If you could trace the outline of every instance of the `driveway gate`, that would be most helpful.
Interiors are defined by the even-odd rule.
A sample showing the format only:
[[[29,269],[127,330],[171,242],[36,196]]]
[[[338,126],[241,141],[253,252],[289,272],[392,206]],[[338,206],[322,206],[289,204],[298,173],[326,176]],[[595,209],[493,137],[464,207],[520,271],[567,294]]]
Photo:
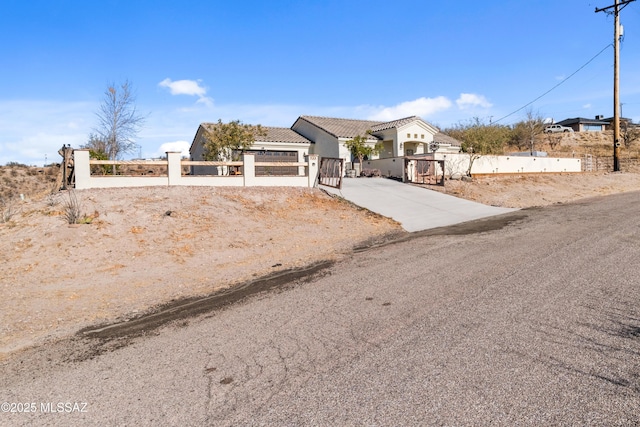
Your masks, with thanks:
[[[344,159],[322,157],[321,159],[319,171],[319,184],[341,189],[343,176],[344,176]]]
[[[444,186],[444,160],[438,160],[410,157],[405,157],[405,171],[406,181],[414,183],[433,185],[440,185]]]

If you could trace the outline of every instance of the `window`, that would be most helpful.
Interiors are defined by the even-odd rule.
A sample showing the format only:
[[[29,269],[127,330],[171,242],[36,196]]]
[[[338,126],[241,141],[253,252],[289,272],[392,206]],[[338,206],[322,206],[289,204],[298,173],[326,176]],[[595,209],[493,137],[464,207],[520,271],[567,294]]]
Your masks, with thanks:
[[[407,138],[411,138],[411,134],[409,133],[407,133]]]
[[[417,139],[418,137],[418,135],[416,134],[414,134],[414,139]]]
[[[421,139],[424,139],[424,134],[421,134]]]

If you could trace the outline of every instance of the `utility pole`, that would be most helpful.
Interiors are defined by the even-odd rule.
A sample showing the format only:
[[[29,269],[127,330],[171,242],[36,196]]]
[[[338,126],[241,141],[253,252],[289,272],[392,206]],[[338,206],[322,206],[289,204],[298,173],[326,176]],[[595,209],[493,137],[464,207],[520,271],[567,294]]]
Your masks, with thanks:
[[[614,106],[613,127],[614,134],[613,141],[613,168],[614,172],[620,171],[620,113],[619,90],[619,45],[620,35],[619,12],[627,5],[636,0],[615,0],[614,5],[594,10],[597,14],[599,12],[614,13],[614,97],[613,102]],[[613,8],[613,12],[608,11]]]

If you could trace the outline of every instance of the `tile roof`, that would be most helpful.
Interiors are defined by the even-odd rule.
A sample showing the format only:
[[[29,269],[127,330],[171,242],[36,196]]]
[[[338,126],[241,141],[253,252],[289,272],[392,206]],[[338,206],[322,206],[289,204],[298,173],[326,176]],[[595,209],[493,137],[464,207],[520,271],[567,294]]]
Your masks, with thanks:
[[[441,132],[436,133],[433,138],[434,142],[438,143],[449,144],[452,146],[461,147],[462,143],[458,140],[445,134]]]
[[[633,120],[629,118],[622,117],[618,117],[621,122],[627,122],[631,124],[632,124]],[[608,118],[602,118],[602,121],[606,122],[611,125],[614,120],[614,117],[610,117]]]
[[[559,122],[556,123],[560,125],[582,124],[586,124],[605,125],[610,123],[602,120],[578,117],[576,118],[571,118],[563,120]]]
[[[309,144],[311,141],[289,128],[262,126],[262,129],[266,131],[266,136],[256,139],[256,142],[276,142]],[[217,124],[215,123],[203,123],[200,125],[209,130],[210,126]]]
[[[275,142],[298,143],[308,144],[312,142],[311,141],[289,128],[273,127],[267,127],[263,126],[263,128],[267,133],[266,137],[262,137],[258,138],[259,141],[266,142]]]
[[[335,137],[352,138],[358,135],[366,135],[366,131],[379,132],[387,129],[400,127],[417,120],[423,120],[419,117],[415,115],[395,120],[386,122],[366,120],[335,118],[312,116],[300,116],[300,118],[324,130]],[[371,139],[380,139],[376,136],[372,135]]]
[[[325,131],[335,137],[340,138],[352,138],[359,135],[365,136],[367,131],[381,122],[374,121],[350,119],[334,118],[314,116],[300,116],[300,118],[308,122]],[[376,139],[376,137],[372,135],[372,139]]]
[[[419,117],[414,115],[415,116],[404,117],[406,118],[399,119],[392,121],[379,123],[371,128],[372,132],[377,132],[388,129],[392,128],[396,128],[412,122],[416,120],[423,120]]]

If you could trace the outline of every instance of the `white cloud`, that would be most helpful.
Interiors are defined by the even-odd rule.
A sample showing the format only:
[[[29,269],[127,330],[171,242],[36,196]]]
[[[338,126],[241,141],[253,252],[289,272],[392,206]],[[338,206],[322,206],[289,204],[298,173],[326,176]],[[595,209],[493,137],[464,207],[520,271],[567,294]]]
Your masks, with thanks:
[[[592,105],[589,103],[586,104],[581,107],[584,109],[591,109]]]
[[[373,120],[389,121],[414,115],[424,117],[451,108],[452,102],[443,95],[435,98],[428,98],[422,97],[412,101],[407,101],[391,107],[377,107],[367,118]]]
[[[205,105],[208,107],[212,107],[213,105],[213,99],[209,97],[201,97],[195,102],[200,103]]]
[[[463,110],[472,108],[476,107],[489,108],[493,106],[484,96],[475,94],[465,93],[461,93],[459,98],[456,101],[458,108]]]
[[[0,100],[0,157],[0,165],[13,161],[28,164],[43,164],[46,156],[47,162],[58,162],[62,159],[57,152],[64,144],[69,144],[74,147],[78,147],[86,142],[94,120],[95,105],[85,102],[71,102]]]
[[[171,95],[189,95],[202,96],[206,95],[207,89],[201,86],[200,85],[200,80],[196,81],[192,80],[183,80],[173,81],[167,78],[159,83],[159,86],[169,88]]]
[[[201,85],[201,80],[182,80],[172,81],[169,77],[157,84],[161,87],[168,88],[172,95],[181,95],[196,96],[199,98],[197,102],[202,103],[208,106],[213,106],[213,100],[206,96],[207,88]]]
[[[167,152],[181,152],[182,157],[188,157],[189,153],[190,143],[186,141],[176,141],[174,142],[169,142],[161,144],[157,151],[154,153],[154,157],[158,157],[165,156]]]
[[[387,121],[417,115],[437,125],[434,119],[447,123],[455,121],[455,115],[461,113],[447,97],[431,98],[424,97],[390,106],[359,105],[267,104],[245,104],[205,105],[205,101],[194,102],[188,109],[179,108],[168,103],[158,103],[152,108],[141,106],[142,111],[151,111],[136,141],[139,145],[135,152],[124,157],[128,158],[141,156],[146,158],[161,156],[167,151],[179,151],[186,155],[199,123],[221,119],[225,121],[239,119],[245,123],[272,126],[290,127],[299,115],[310,115]],[[0,100],[0,166],[12,160],[28,164],[42,164],[46,158],[48,162],[61,161],[57,151],[64,143],[76,148],[87,142],[88,136],[96,122],[95,112],[99,106],[98,102],[86,102],[19,100]],[[205,97],[202,92],[192,91],[192,96]],[[187,92],[184,86],[175,90]]]

